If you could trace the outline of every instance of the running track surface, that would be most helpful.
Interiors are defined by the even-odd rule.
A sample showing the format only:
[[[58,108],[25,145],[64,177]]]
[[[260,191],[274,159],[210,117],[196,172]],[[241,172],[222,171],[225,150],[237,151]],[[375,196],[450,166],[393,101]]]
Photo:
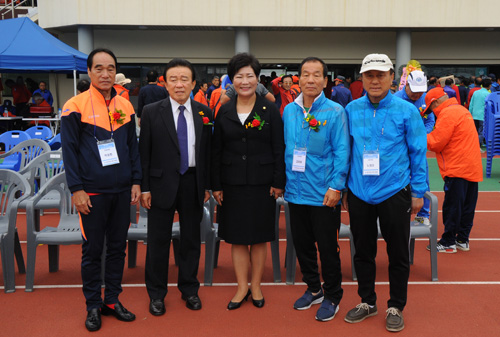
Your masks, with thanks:
[[[219,266],[214,273],[214,286],[201,288],[199,294],[203,302],[203,309],[196,312],[187,309],[175,285],[177,271],[171,255],[170,264],[170,287],[166,300],[167,312],[164,316],[154,317],[148,313],[148,298],[144,283],[145,246],[140,244],[138,251],[138,266],[133,269],[125,268],[123,283],[124,289],[120,301],[137,316],[136,321],[129,323],[120,322],[111,317],[103,317],[103,327],[93,335],[118,336],[276,336],[383,336],[391,334],[385,330],[385,311],[389,292],[385,243],[379,240],[379,255],[377,259],[377,273],[378,315],[357,324],[347,324],[343,319],[347,311],[359,303],[356,283],[352,281],[348,241],[341,241],[341,252],[344,296],[337,316],[330,322],[317,322],[314,318],[318,305],[306,311],[297,311],[292,308],[293,302],[306,291],[297,266],[296,285],[273,284],[270,252],[266,265],[263,290],[266,300],[265,308],[257,309],[250,302],[244,303],[239,310],[227,311],[225,306],[235,293],[235,280],[232,269],[229,244],[221,243]],[[411,269],[407,306],[404,311],[405,327],[400,336],[434,336],[443,335],[466,336],[500,336],[498,309],[500,301],[500,270],[498,262],[500,247],[499,207],[500,192],[480,192],[474,227],[471,236],[471,251],[438,255],[439,282],[431,282],[429,252],[425,249],[428,240],[417,240],[415,248],[415,262]],[[80,246],[63,246],[60,253],[60,270],[55,273],[48,273],[47,247],[40,246],[37,252],[35,290],[31,293],[24,292],[25,275],[16,274],[17,291],[12,294],[0,293],[0,336],[85,336],[89,334],[84,326],[86,312],[82,292],[79,266],[81,250]],[[25,240],[25,214],[18,214],[18,224],[21,240]],[[42,217],[42,225],[56,222],[56,215],[47,214]],[[198,279],[203,280],[204,264],[204,248],[203,246]],[[281,262],[283,267],[286,243],[283,239],[280,244]],[[284,218],[282,214],[280,228],[280,237],[285,238]],[[342,212],[342,221],[349,224],[348,213]],[[441,209],[443,192],[433,192],[438,196]],[[439,235],[443,232],[440,212],[439,217]],[[282,267],[282,280],[285,280],[285,271]],[[24,258],[27,248],[23,243]]]

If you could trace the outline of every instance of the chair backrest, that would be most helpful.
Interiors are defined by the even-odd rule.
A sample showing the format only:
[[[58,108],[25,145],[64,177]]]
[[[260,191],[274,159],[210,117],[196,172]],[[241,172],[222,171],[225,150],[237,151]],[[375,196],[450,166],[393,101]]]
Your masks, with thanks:
[[[26,132],[22,131],[15,130],[13,131],[4,132],[4,133],[0,135],[0,144],[4,144],[5,146],[4,148],[6,153],[7,152],[20,143],[27,140],[32,138]]]
[[[42,125],[40,126],[35,126],[31,127],[25,131],[32,139],[36,138],[37,139],[48,140],[53,136],[52,131],[49,127]]]
[[[37,203],[46,195],[50,192],[55,191],[59,193],[59,204],[58,208],[60,213],[60,220],[58,226],[58,230],[67,231],[78,231],[79,229],[78,213],[71,201],[71,192],[68,187],[67,184],[65,172],[62,172],[50,178],[47,182],[38,192],[38,193],[29,199],[26,207],[27,213],[31,214]],[[29,235],[35,232],[34,224],[32,221],[28,221],[28,235]]]
[[[52,150],[59,150],[61,147],[61,138],[60,133],[56,135],[55,135],[48,143]]]
[[[27,178],[29,184],[32,188],[32,194],[36,193],[38,189],[42,187],[54,176],[64,171],[63,157],[61,151],[50,151],[42,154],[35,158],[25,167],[18,172],[23,175]],[[37,189],[35,186],[35,182],[37,182]]]
[[[21,170],[29,164],[29,162],[43,153],[50,151],[50,147],[45,141],[38,139],[27,139],[10,149],[10,151],[0,155],[0,158],[5,158],[3,163],[10,161],[16,161],[17,163],[13,169],[16,171]]]
[[[31,189],[26,179],[18,173],[11,170],[6,170],[0,169],[0,226],[5,231],[9,222],[9,217],[11,217],[15,220],[17,216],[17,206],[20,201],[28,197],[31,193]],[[15,223],[15,221],[11,221],[9,223]]]

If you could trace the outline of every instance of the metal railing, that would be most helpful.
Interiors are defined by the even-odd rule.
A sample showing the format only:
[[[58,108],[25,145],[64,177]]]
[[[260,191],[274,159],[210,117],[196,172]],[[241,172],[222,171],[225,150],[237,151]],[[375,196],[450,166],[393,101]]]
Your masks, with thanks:
[[[2,14],[2,20],[4,20],[6,14],[12,12],[12,18],[15,18],[15,9],[21,6],[26,7],[31,5],[32,8],[34,8],[36,4],[36,0],[6,0],[4,5],[0,5],[0,11]]]

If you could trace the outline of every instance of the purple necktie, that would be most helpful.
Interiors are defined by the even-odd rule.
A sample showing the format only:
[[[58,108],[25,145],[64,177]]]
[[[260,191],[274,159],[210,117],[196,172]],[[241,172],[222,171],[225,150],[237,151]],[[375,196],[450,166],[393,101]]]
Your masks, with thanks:
[[[188,148],[188,144],[187,123],[184,114],[185,106],[179,106],[180,113],[179,114],[177,124],[177,135],[179,144],[181,161],[180,166],[180,173],[183,174],[187,171],[189,167]]]

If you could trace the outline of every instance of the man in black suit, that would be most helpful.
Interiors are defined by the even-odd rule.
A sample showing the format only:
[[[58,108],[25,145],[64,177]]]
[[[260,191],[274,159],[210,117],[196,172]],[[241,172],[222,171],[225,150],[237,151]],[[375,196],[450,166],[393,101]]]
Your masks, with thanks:
[[[188,308],[194,310],[201,310],[201,302],[198,296],[199,283],[197,276],[200,253],[200,224],[202,217],[203,203],[209,199],[209,153],[212,128],[211,109],[190,99],[190,94],[196,84],[194,67],[188,61],[181,59],[174,59],[167,64],[164,74],[169,98],[145,106],[142,115],[140,142],[140,152],[143,171],[141,205],[148,209],[148,223],[146,267],[145,281],[150,300],[150,312],[157,317],[165,313],[164,298],[167,293],[169,252],[174,214],[177,209],[179,215],[181,235],[179,249],[179,266],[178,287]]]

